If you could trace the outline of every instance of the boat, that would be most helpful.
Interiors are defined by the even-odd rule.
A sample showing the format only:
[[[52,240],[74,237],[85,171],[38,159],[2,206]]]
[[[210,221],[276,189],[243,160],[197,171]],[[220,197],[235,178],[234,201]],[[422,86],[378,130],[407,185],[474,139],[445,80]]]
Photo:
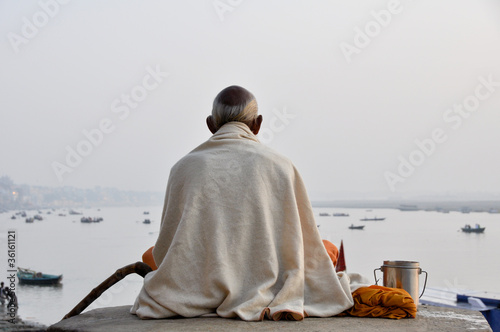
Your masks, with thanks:
[[[101,217],[92,218],[90,217],[82,217],[81,220],[82,223],[98,223],[102,221],[104,219]]]
[[[320,213],[319,216],[330,216],[330,214],[326,213]]]
[[[485,229],[485,227],[480,227],[479,223],[474,226],[476,227],[472,227],[468,224],[466,224],[462,229],[463,232],[470,233],[483,233]]]
[[[149,215],[149,211],[144,211],[143,214],[145,215]]]
[[[378,217],[370,218],[365,218],[367,217],[360,219],[360,221],[382,221],[386,219],[384,218],[376,218]]]
[[[83,213],[76,211],[71,209],[68,213],[71,215],[82,215]]]
[[[349,229],[356,229],[363,230],[365,226],[366,225],[360,225],[356,226],[353,224],[352,223],[349,227]]]
[[[400,204],[399,209],[401,211],[418,211],[419,209],[417,205],[404,204]]]
[[[29,217],[25,219],[25,222],[28,223],[33,223],[34,222],[34,218],[33,217]]]
[[[60,283],[62,279],[63,275],[56,275],[46,274],[28,269],[18,267],[18,271],[17,273],[18,279],[20,284],[37,285],[54,285]]]
[[[39,220],[39,221],[43,220],[43,217],[40,215],[38,214],[33,217],[35,220]]]
[[[349,215],[350,214],[342,213],[334,213],[333,216],[336,217],[348,217]]]
[[[151,220],[149,219],[145,219],[143,222],[143,224],[150,224],[151,222]]]

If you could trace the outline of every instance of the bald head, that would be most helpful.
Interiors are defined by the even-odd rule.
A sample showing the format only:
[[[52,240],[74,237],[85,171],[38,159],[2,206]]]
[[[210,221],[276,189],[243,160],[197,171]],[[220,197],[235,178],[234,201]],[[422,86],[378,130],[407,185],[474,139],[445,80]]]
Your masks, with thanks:
[[[252,129],[255,125],[255,121],[259,122],[258,128],[263,117],[258,116],[258,109],[256,100],[252,93],[242,87],[233,85],[222,90],[214,99],[212,111],[212,115],[207,118],[207,123],[210,129],[214,134],[220,127],[229,122],[235,121],[244,123]]]
[[[252,93],[245,89],[239,86],[234,85],[226,88],[221,91],[216,97],[214,101],[214,106],[216,102],[217,103],[228,106],[233,106],[246,105],[250,101],[255,98]]]

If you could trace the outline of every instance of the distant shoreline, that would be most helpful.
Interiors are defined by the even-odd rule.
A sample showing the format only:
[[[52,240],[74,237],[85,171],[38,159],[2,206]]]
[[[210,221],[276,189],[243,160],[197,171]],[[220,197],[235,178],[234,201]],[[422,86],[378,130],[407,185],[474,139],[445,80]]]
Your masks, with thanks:
[[[423,200],[401,201],[377,200],[337,200],[333,201],[312,201],[312,206],[316,208],[352,208],[371,209],[376,208],[395,209],[405,211],[426,211],[449,212],[453,211],[466,213],[469,212],[479,212],[496,213],[500,212],[500,200],[442,200]]]
[[[500,213],[500,200],[425,200],[403,201],[373,200],[330,200],[328,201],[312,201],[311,203],[314,208],[346,208],[369,209],[394,209],[404,211],[425,211],[448,212],[457,212],[468,213],[472,212],[481,213]],[[93,208],[120,207],[128,207],[159,206],[163,206],[157,202],[151,202],[148,204],[135,204],[125,203],[81,205],[75,204],[63,206],[23,206],[7,208],[0,208],[0,213],[8,213],[20,211],[46,210],[50,210],[54,211],[63,209],[68,210],[75,209],[73,210]]]

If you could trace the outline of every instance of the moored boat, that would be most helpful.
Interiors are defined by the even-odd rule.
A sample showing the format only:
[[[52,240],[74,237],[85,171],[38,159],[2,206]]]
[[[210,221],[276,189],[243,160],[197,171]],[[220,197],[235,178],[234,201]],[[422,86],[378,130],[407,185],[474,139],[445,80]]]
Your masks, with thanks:
[[[60,283],[62,279],[62,275],[56,275],[46,274],[28,269],[18,267],[18,271],[17,273],[18,279],[20,284],[39,285],[54,285]]]
[[[364,229],[365,225],[357,225],[357,226],[353,224],[352,223],[349,227],[349,229],[353,229],[362,230]]]
[[[82,217],[80,221],[83,223],[98,223],[102,221],[104,219],[101,217],[97,217],[93,218],[89,217]]]
[[[367,217],[360,219],[360,221],[382,221],[386,219],[384,218],[376,218],[378,217],[370,218],[365,218]]]

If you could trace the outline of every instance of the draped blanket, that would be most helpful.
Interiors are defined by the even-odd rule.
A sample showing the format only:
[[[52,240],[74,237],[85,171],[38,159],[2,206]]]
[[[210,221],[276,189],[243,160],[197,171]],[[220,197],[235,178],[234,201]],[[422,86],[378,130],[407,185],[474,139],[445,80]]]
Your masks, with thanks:
[[[224,317],[237,317],[249,321],[268,319],[291,319],[300,320],[307,316],[326,317],[336,315],[353,306],[351,279],[345,272],[337,274],[320,238],[306,190],[298,172],[289,160],[260,143],[246,125],[235,121],[222,126],[211,138],[184,157],[172,168],[168,182],[160,232],[153,251],[154,260],[159,269],[149,273],[131,311],[141,318],[164,318],[176,316],[193,317],[211,313]]]

